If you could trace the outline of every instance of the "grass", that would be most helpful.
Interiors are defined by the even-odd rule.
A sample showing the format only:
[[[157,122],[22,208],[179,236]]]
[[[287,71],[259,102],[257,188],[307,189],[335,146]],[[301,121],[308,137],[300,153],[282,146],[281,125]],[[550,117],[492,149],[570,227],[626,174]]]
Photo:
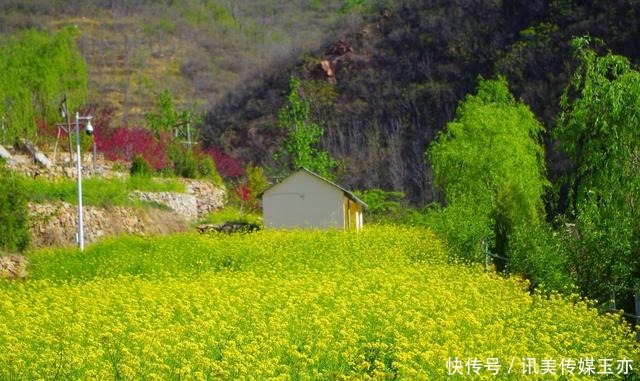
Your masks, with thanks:
[[[241,222],[259,225],[262,225],[262,216],[251,212],[247,212],[233,206],[228,205],[225,208],[217,210],[206,215],[200,223],[216,224],[228,222]]]
[[[0,379],[201,380],[205,379],[274,380],[434,380],[448,378],[447,363],[473,358],[485,364],[488,358],[498,358],[502,367],[497,378],[482,367],[478,379],[523,379],[522,366],[526,358],[563,360],[588,358],[631,359],[636,367],[640,358],[630,330],[617,315],[600,315],[588,302],[556,296],[529,295],[524,281],[482,272],[479,267],[451,264],[440,241],[428,229],[370,226],[360,233],[336,231],[320,232],[268,230],[246,235],[211,235],[183,234],[166,237],[109,239],[87,248],[84,253],[69,249],[43,250],[30,253],[31,277],[25,282],[0,282]],[[515,363],[513,374],[506,374],[512,358]],[[467,379],[466,372],[451,379]],[[525,379],[539,379],[544,377],[532,375]]]
[[[83,201],[84,205],[105,206],[114,206],[129,205],[135,202],[129,198],[129,193],[135,190],[154,192],[166,191],[171,192],[185,192],[185,186],[175,179],[160,179],[134,176],[123,179],[113,179],[91,178],[84,179],[82,183],[83,191]],[[44,179],[23,178],[22,182],[28,199],[33,202],[39,203],[53,201],[63,201],[77,205],[77,181],[67,179],[52,181]]]

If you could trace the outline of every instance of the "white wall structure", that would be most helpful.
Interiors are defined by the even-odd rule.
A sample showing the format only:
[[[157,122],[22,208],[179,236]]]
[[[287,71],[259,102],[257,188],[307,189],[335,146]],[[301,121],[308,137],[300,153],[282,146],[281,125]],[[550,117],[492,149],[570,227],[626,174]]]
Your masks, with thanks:
[[[268,228],[305,228],[314,229],[337,228],[343,229],[347,228],[360,229],[362,225],[362,210],[366,205],[349,191],[314,173],[303,168],[272,187],[263,193],[262,198],[264,226]]]

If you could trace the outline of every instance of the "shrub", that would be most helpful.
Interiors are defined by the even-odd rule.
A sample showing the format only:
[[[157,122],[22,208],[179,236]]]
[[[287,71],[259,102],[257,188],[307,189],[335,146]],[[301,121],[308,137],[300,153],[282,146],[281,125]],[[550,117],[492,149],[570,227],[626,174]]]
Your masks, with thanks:
[[[223,181],[216,167],[216,165],[211,156],[204,154],[200,154],[198,157],[198,170],[200,177],[210,180],[213,183],[217,185],[222,185]]]
[[[173,165],[173,170],[176,175],[181,177],[188,178],[198,178],[198,166],[197,159],[195,155],[191,150],[183,149],[177,149],[172,152],[171,157]]]
[[[225,208],[218,210],[212,212],[206,215],[202,221],[203,223],[218,224],[228,222],[242,222],[244,223],[262,225],[262,218],[259,214],[250,213],[233,206],[226,206]]]
[[[471,262],[479,262],[482,258],[481,242],[486,239],[489,243],[493,241],[493,231],[491,228],[491,221],[486,212],[481,210],[481,205],[468,202],[460,202],[453,205],[443,208],[435,204],[428,208],[427,212],[423,219],[414,219],[414,221],[424,224],[430,227],[442,237],[444,237],[451,248],[451,253],[454,257]]]
[[[221,175],[227,178],[236,178],[242,176],[245,172],[245,170],[242,161],[227,154],[220,149],[216,147],[211,147],[204,152],[213,158],[217,169]]]
[[[269,188],[269,182],[262,167],[251,164],[249,164],[246,169],[247,176],[246,185],[248,192],[246,201],[249,207],[254,211],[260,210],[260,201],[259,197],[263,192]]]
[[[3,169],[0,169],[0,177],[3,179],[0,183],[0,248],[7,251],[24,251],[27,247],[30,241],[29,222],[29,217],[27,199],[22,182],[20,178]]]
[[[568,293],[572,291],[573,280],[569,275],[566,249],[560,236],[561,233],[554,232],[546,223],[532,226],[519,225],[515,227],[509,239],[509,261],[506,268],[513,272],[518,273],[530,279],[532,288],[541,288],[547,290],[555,290],[561,292]]]
[[[146,161],[142,155],[139,154],[135,155],[131,165],[130,172],[130,176],[142,176],[146,177],[151,175],[152,171],[151,167],[147,161]]]
[[[261,208],[259,196],[270,186],[269,182],[262,167],[251,164],[249,164],[246,168],[244,177],[238,180],[232,182],[234,188],[234,192],[230,192],[228,202],[230,204],[239,207],[241,210],[245,208],[250,212],[258,212]]]
[[[98,150],[104,153],[106,159],[114,161],[119,160],[132,161],[136,154],[143,156],[145,160],[149,163],[154,170],[164,170],[168,163],[168,156],[166,150],[170,137],[165,134],[161,134],[157,139],[150,130],[140,128],[120,127],[112,131],[108,131],[104,134],[96,134],[96,142]]]
[[[381,189],[376,188],[367,190],[354,192],[356,196],[360,198],[367,205],[366,212],[367,220],[380,222],[387,221],[395,222],[403,220],[408,210],[402,206],[406,195],[402,192],[392,191],[385,191]]]

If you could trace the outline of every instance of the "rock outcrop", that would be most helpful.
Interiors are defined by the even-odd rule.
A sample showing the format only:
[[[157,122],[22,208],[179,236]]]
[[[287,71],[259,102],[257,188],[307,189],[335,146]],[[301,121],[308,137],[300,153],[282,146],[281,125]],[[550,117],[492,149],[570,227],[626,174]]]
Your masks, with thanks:
[[[10,165],[15,165],[15,160],[11,154],[11,153],[6,150],[1,144],[0,147],[0,157]]]
[[[6,255],[4,256],[0,256],[0,278],[15,279],[20,279],[24,280],[27,275],[26,270],[28,262],[25,256],[19,255]]]
[[[27,151],[32,155],[36,163],[46,168],[49,168],[53,166],[53,163],[48,158],[36,145],[25,139],[23,139],[22,142]]]

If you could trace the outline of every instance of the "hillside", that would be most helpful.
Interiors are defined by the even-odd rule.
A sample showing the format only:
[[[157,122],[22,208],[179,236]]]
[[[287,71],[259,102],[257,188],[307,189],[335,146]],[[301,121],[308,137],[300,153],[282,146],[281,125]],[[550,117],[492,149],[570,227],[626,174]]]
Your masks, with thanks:
[[[302,77],[305,96],[312,102],[315,119],[326,127],[322,146],[344,163],[339,182],[353,189],[379,188],[404,191],[413,203],[419,205],[440,199],[423,153],[440,130],[453,118],[458,102],[475,87],[478,76],[506,75],[513,92],[528,104],[549,131],[554,128],[559,99],[573,69],[569,39],[586,33],[602,39],[606,48],[638,62],[640,3],[629,0],[607,2],[566,0],[510,1],[350,1],[311,2],[305,1],[185,1],[162,4],[151,1],[118,2],[94,1],[78,2],[60,1],[55,6],[44,0],[8,1],[0,3],[0,32],[7,36],[29,27],[55,31],[67,25],[77,25],[82,32],[78,45],[89,65],[89,103],[115,110],[117,124],[139,124],[161,91],[170,89],[178,107],[209,111],[202,130],[205,142],[247,162],[269,166],[284,133],[277,128],[277,113],[284,101],[290,74]],[[569,166],[549,137],[545,136],[549,175],[555,183]]]
[[[457,361],[479,363],[477,379],[506,379],[539,378],[532,371],[542,372],[542,360],[555,360],[553,371],[569,373],[560,361],[575,360],[572,372],[581,379],[590,379],[576,364],[586,358],[612,359],[614,373],[622,360],[632,361],[633,370],[621,368],[619,377],[635,377],[638,353],[629,329],[614,315],[601,316],[587,302],[529,294],[523,281],[482,272],[479,266],[468,267],[450,263],[440,241],[429,230],[372,226],[358,235],[343,232],[265,231],[248,235],[203,236],[191,234],[152,238],[133,237],[108,240],[92,246],[81,256],[69,249],[32,252],[32,277],[23,283],[0,283],[0,378],[18,380],[38,378],[192,380],[201,379],[434,380],[458,373],[467,377],[467,367],[456,368]]]
[[[437,190],[433,188],[431,169],[424,156],[425,150],[437,134],[454,116],[458,102],[476,86],[478,76],[490,77],[500,74],[505,75],[515,95],[525,101],[548,130],[554,128],[561,93],[567,84],[574,65],[569,41],[574,36],[589,34],[604,40],[604,47],[638,62],[640,3],[632,1],[601,2],[597,1],[535,1],[523,3],[515,1],[402,1],[381,10],[352,32],[343,31],[340,37],[321,50],[303,58],[289,70],[275,71],[261,84],[248,83],[220,101],[208,114],[204,131],[209,143],[222,146],[247,160],[273,166],[272,156],[283,134],[277,127],[277,113],[288,90],[288,76],[294,74],[304,79],[304,94],[312,103],[316,119],[326,127],[323,145],[333,156],[345,162],[345,171],[340,182],[356,190],[376,187],[405,191],[412,202],[420,204],[439,199]],[[566,161],[547,134],[545,138],[549,175],[554,183],[568,169]],[[329,78],[320,65],[324,59],[335,74]]]
[[[300,52],[316,49],[322,41],[333,36],[333,30],[342,30],[350,21],[349,16],[339,11],[343,1],[314,2],[302,1],[228,1],[224,0],[167,2],[141,1],[126,2],[112,1],[59,1],[54,4],[45,0],[10,0],[0,2],[0,33],[7,36],[28,28],[34,28],[55,31],[70,25],[78,26],[82,32],[79,42],[79,47],[87,62],[89,73],[89,102],[115,109],[118,123],[137,124],[160,92],[168,88],[174,95],[180,107],[194,106],[201,111],[214,104],[231,90],[250,80],[259,80],[283,61],[298,56]]]

